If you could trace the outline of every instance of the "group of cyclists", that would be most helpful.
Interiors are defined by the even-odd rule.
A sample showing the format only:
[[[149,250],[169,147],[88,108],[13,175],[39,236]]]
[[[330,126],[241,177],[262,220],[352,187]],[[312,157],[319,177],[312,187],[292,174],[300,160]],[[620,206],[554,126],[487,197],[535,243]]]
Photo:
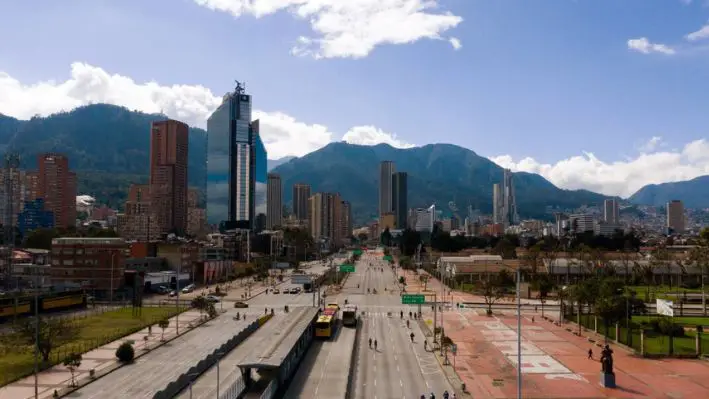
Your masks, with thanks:
[[[454,392],[451,396],[447,390],[443,392],[443,399],[456,399],[456,395]],[[436,397],[434,393],[432,391],[428,399],[435,399]],[[420,399],[426,399],[426,395],[424,394],[423,393],[420,397]]]

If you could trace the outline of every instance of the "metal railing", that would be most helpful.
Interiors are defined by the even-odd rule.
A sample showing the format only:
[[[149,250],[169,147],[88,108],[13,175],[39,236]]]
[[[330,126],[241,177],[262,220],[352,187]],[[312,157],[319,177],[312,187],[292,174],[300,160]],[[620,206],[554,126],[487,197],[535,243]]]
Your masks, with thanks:
[[[277,381],[273,379],[268,385],[263,393],[260,397],[260,399],[272,399],[274,396],[277,390]]]
[[[242,393],[246,390],[245,382],[242,376],[239,376],[226,390],[219,395],[219,399],[238,399]]]

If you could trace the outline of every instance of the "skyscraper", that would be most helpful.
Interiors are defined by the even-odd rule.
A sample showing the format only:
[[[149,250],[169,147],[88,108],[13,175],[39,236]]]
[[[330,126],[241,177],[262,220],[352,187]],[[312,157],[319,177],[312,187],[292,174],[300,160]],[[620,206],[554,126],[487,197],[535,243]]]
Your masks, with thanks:
[[[309,218],[309,199],[311,196],[311,189],[310,185],[300,183],[298,184],[294,184],[293,189],[293,213],[296,219],[300,221],[307,221]]]
[[[351,205],[349,201],[345,201],[341,201],[340,214],[340,225],[341,231],[340,236],[343,242],[352,235],[353,226],[352,224],[352,220]]]
[[[186,232],[187,224],[188,166],[188,126],[181,122],[173,120],[152,122],[150,146],[150,204],[151,212],[155,217],[158,231],[162,234],[175,233],[182,235]]]
[[[54,227],[61,228],[67,228],[76,224],[76,197],[77,193],[76,182],[76,175],[69,170],[69,161],[67,157],[63,155],[54,153],[46,153],[38,155],[38,197],[44,200],[45,210],[53,212],[54,221]]]
[[[505,227],[518,224],[519,223],[519,219],[517,211],[515,191],[513,181],[513,174],[509,169],[505,169],[503,176],[503,223]]]
[[[251,127],[253,136],[252,157],[252,161],[254,165],[254,208],[250,212],[254,221],[262,221],[263,225],[260,223],[253,223],[253,229],[257,232],[266,228],[268,219],[267,216],[268,212],[267,197],[268,172],[267,167],[267,152],[264,144],[261,138],[260,131],[260,121],[256,120],[251,123]]]
[[[392,177],[395,172],[395,164],[391,161],[382,161],[380,165],[379,194],[379,215],[380,217],[385,214],[393,212],[392,189]]]
[[[251,124],[251,96],[245,93],[245,87],[238,81],[235,90],[225,95],[222,103],[210,116],[207,123],[208,137],[207,160],[207,216],[209,224],[219,224],[220,230],[253,229],[255,215],[256,165],[260,151],[254,149],[260,139],[258,135],[258,123]]]
[[[310,232],[315,240],[328,240],[333,246],[338,246],[342,244],[343,223],[342,212],[342,204],[343,202],[338,193],[315,193],[309,198],[310,216]]]
[[[498,182],[493,185],[493,224],[502,224],[504,217],[504,209],[503,192],[502,187]]]
[[[397,172],[392,175],[392,198],[393,210],[395,217],[396,229],[405,229],[407,225],[407,220],[408,204],[407,199],[408,195],[407,184],[407,172]]]
[[[679,200],[673,200],[668,202],[666,206],[667,210],[667,227],[670,233],[681,233],[685,231],[685,219],[683,202]]]
[[[606,199],[604,202],[604,222],[611,224],[619,224],[619,207],[617,199]]]
[[[267,204],[268,204],[266,228],[271,229],[282,226],[282,182],[281,178],[278,174],[270,173],[268,174],[267,195]]]

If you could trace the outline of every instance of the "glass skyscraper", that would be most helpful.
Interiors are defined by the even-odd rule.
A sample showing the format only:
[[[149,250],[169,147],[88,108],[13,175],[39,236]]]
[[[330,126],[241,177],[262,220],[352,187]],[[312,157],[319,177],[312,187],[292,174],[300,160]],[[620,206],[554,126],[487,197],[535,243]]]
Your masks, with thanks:
[[[267,152],[264,144],[261,138],[259,121],[257,120],[251,123],[254,143],[253,148],[254,159],[255,191],[253,221],[254,219],[253,230],[258,231],[265,229],[265,223],[267,212],[267,177],[268,173],[267,166]]]
[[[260,159],[266,164],[266,152],[258,133],[258,121],[251,123],[251,96],[246,94],[242,85],[238,83],[235,91],[224,96],[222,104],[209,117],[207,125],[208,136],[207,165],[207,218],[209,224],[219,225],[220,230],[253,229],[256,212],[256,189],[257,165]],[[265,170],[263,182],[266,182]]]

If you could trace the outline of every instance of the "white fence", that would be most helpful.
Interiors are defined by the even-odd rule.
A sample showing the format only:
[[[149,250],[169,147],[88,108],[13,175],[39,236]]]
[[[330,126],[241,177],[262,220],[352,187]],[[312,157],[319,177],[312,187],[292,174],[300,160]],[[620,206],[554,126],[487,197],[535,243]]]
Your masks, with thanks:
[[[245,391],[246,387],[244,380],[242,376],[238,376],[238,378],[230,385],[228,389],[219,395],[219,399],[238,399],[241,394]]]
[[[269,384],[261,396],[260,399],[272,399],[276,392],[277,388],[277,384],[276,380],[272,380]]]

